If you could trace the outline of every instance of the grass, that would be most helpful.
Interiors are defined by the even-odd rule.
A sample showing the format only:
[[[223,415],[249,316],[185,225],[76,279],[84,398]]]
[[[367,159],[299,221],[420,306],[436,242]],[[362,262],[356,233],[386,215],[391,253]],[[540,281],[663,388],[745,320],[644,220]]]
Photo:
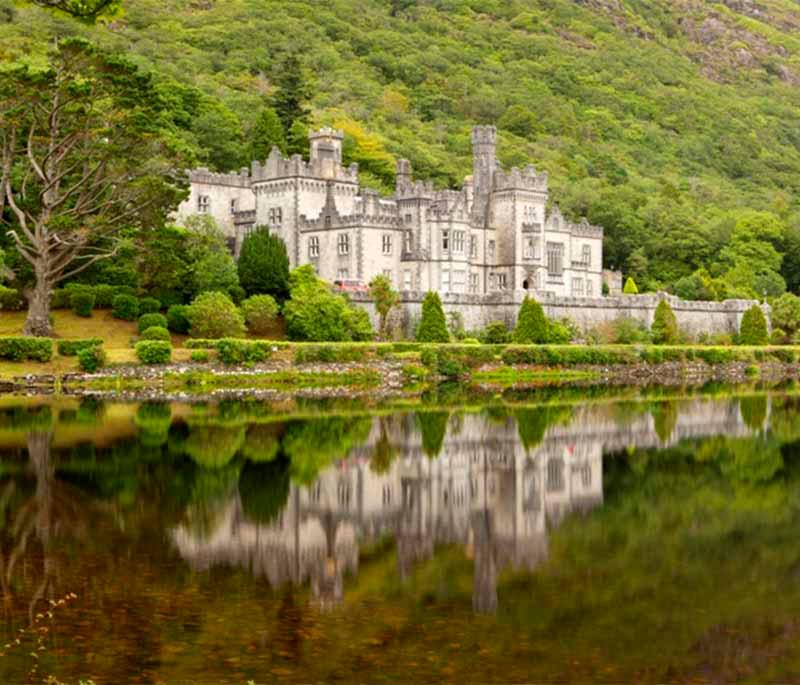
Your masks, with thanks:
[[[479,383],[490,383],[505,386],[523,383],[534,383],[543,381],[550,382],[566,382],[597,379],[600,375],[594,372],[586,371],[572,371],[560,369],[519,369],[511,367],[506,367],[474,372],[471,376],[471,381]]]

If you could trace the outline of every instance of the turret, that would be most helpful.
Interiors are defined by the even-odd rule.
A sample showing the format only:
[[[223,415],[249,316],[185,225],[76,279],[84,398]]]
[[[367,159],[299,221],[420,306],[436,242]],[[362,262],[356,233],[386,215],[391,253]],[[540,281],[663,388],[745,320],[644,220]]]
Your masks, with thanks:
[[[312,163],[317,160],[330,160],[337,163],[341,163],[342,159],[342,144],[344,137],[343,131],[329,128],[324,128],[309,133],[310,147],[310,160]]]
[[[410,186],[412,182],[412,166],[410,161],[405,159],[401,159],[397,161],[396,172],[396,190],[399,195]]]
[[[485,209],[487,199],[493,188],[493,179],[497,164],[496,150],[497,142],[497,132],[495,126],[475,126],[472,132],[473,162],[474,206],[476,213],[483,214]]]

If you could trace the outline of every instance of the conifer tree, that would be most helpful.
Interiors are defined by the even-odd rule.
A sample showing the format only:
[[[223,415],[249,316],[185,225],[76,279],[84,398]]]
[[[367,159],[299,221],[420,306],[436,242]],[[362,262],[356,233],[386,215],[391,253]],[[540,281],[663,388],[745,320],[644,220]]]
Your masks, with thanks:
[[[514,342],[521,344],[542,344],[548,342],[548,323],[544,312],[540,304],[534,299],[526,297],[521,306],[516,327],[513,334]]]
[[[677,319],[669,303],[665,300],[661,300],[658,305],[654,315],[654,320],[651,329],[652,339],[653,343],[671,345],[679,343],[679,329]]]
[[[263,160],[268,157],[273,147],[278,147],[282,152],[286,152],[286,138],[282,123],[275,110],[270,107],[266,107],[258,114],[251,136],[250,159],[255,160]]]
[[[624,286],[623,291],[624,294],[635,295],[639,293],[639,290],[635,282],[632,277],[628,277]]]
[[[265,227],[257,227],[243,242],[238,264],[239,281],[248,296],[259,294],[268,294],[280,302],[285,300],[289,293],[289,262],[285,244],[282,239],[269,233]]]
[[[306,123],[309,112],[306,104],[310,98],[310,88],[303,72],[302,66],[296,55],[289,55],[280,65],[276,78],[277,89],[273,97],[273,107],[283,125],[283,130],[289,133],[296,122]]]
[[[416,335],[416,340],[420,342],[449,342],[450,338],[447,327],[441,300],[438,293],[429,291],[424,298],[422,309],[422,315]]]
[[[744,314],[740,326],[740,330],[737,339],[737,343],[741,345],[763,345],[767,344],[768,340],[767,321],[761,308],[757,305],[752,305]]]

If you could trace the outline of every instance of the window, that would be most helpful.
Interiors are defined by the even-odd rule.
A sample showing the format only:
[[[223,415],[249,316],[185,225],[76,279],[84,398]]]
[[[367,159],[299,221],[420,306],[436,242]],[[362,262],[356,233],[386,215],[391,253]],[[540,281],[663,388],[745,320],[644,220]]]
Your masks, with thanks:
[[[348,255],[350,251],[350,247],[349,234],[345,233],[340,233],[337,237],[337,249],[339,255]]]
[[[341,281],[342,280],[347,280],[349,277],[349,269],[345,268],[340,268],[337,272],[337,279]]]
[[[309,258],[318,258],[320,253],[319,237],[310,237],[308,241],[308,254]]]
[[[488,278],[489,286],[489,290],[492,291],[496,290],[496,286],[497,280],[496,274],[492,273],[490,273]]]
[[[465,231],[454,231],[453,236],[453,248],[454,252],[459,253],[464,253],[465,237]]]
[[[497,290],[507,290],[507,275],[502,273],[497,274]]]
[[[197,205],[198,213],[205,214],[210,212],[210,197],[206,195],[199,195],[198,198]]]
[[[531,206],[526,206],[524,210],[524,218],[529,221],[535,222],[537,219],[537,212],[535,207]]]
[[[413,221],[413,215],[409,213],[406,213],[404,217],[404,222],[407,224],[411,224]]]
[[[332,218],[329,214],[324,217],[324,222],[325,228],[330,228],[332,225]]]
[[[564,489],[564,463],[562,459],[553,458],[548,461],[546,473],[546,489],[550,492],[557,492]]]
[[[385,507],[391,505],[392,495],[391,486],[385,484],[382,489],[382,502]]]
[[[412,290],[413,283],[412,282],[412,272],[409,270],[405,270],[403,274],[403,286],[404,290],[408,291]]]
[[[572,295],[578,297],[582,297],[584,293],[584,283],[583,279],[579,278],[572,278]]]
[[[443,270],[441,273],[441,292],[450,292],[451,285],[450,276],[450,270]]]
[[[230,202],[230,210],[231,214],[235,214],[237,212],[238,204],[238,200],[236,199],[231,199]]]
[[[581,482],[583,487],[586,488],[590,487],[592,483],[592,473],[591,464],[587,463],[582,466],[580,471],[581,477]]]
[[[587,266],[591,266],[591,246],[587,244],[582,246],[582,263]]]
[[[268,224],[271,226],[280,226],[282,223],[282,208],[271,208],[268,212]]]
[[[452,275],[452,286],[453,292],[464,292],[466,284],[466,271],[462,270],[455,270]]]
[[[553,243],[547,242],[547,265],[548,275],[559,277],[563,275],[563,263],[564,245],[561,243]]]
[[[388,269],[384,269],[386,270],[383,270],[382,275],[387,278],[390,283],[394,282],[393,281],[393,277],[392,279],[393,274],[392,270]]]
[[[592,280],[588,279],[586,279],[585,286],[585,292],[587,297],[592,297],[594,296],[593,289],[593,284]]]
[[[478,239],[476,235],[470,235],[470,257],[475,258],[478,256]]]
[[[404,239],[404,252],[411,252],[413,248],[413,234],[411,230],[406,230],[403,237]]]
[[[469,278],[469,293],[477,293],[479,288],[479,274],[475,273],[470,273]]]
[[[524,259],[534,259],[538,258],[538,245],[539,239],[531,237],[524,237],[523,255]]]
[[[385,255],[392,255],[392,235],[388,233],[384,233],[382,236],[382,253]]]
[[[449,252],[450,248],[450,232],[446,230],[442,232],[441,236],[442,240],[442,252]]]
[[[488,258],[490,259],[494,259],[496,250],[496,244],[494,240],[490,240],[488,244]]]

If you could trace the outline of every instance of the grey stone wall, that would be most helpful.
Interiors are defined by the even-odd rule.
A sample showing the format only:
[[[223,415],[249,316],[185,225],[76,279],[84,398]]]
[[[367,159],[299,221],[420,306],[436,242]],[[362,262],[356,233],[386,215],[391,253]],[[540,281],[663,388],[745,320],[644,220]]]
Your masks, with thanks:
[[[685,301],[666,293],[643,295],[625,295],[591,298],[576,298],[544,294],[537,298],[550,318],[556,319],[569,318],[584,332],[602,324],[624,316],[640,321],[649,328],[652,324],[656,307],[661,299],[666,299],[674,311],[681,330],[695,338],[700,334],[737,333],[744,312],[758,301],[751,300],[728,300],[721,302]],[[483,295],[441,294],[445,314],[449,317],[454,314],[460,316],[466,330],[479,330],[492,321],[504,321],[509,328],[514,327],[524,294],[519,292]],[[411,336],[421,315],[424,292],[403,292],[401,296],[401,304],[396,315],[403,333]],[[377,319],[373,303],[366,294],[352,294],[353,301],[366,308],[375,324]],[[769,305],[762,305],[768,320],[770,313]]]

